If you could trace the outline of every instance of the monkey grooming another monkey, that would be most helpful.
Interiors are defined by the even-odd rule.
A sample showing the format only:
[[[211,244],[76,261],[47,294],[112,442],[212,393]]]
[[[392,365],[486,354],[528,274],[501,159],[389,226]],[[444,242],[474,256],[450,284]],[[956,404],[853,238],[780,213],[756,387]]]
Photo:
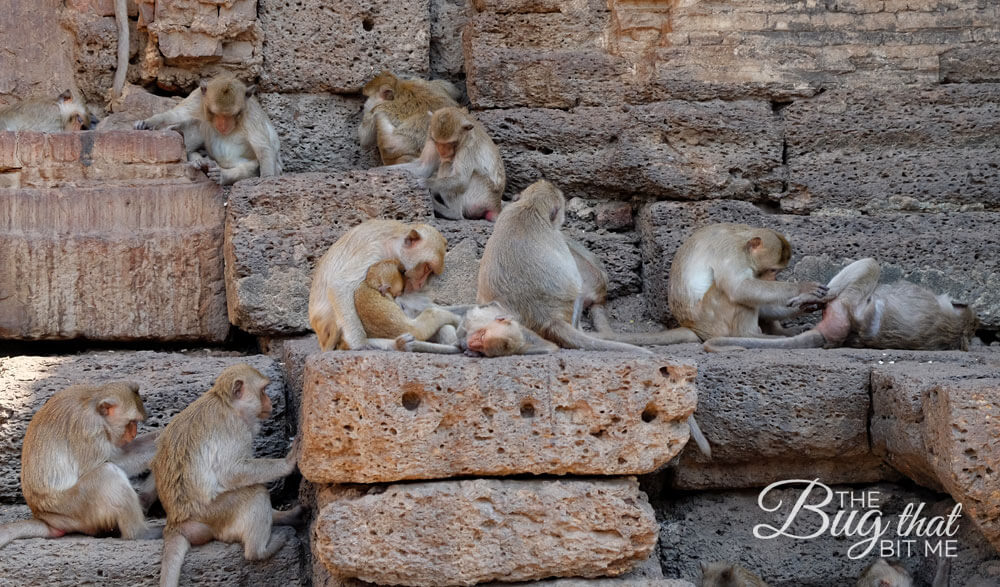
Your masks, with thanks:
[[[733,563],[721,561],[707,564],[701,562],[702,577],[700,587],[769,587],[763,580],[742,566]]]
[[[184,557],[191,545],[201,545],[213,540],[242,543],[246,560],[262,560],[272,557],[284,544],[285,536],[271,534],[272,525],[295,525],[301,521],[302,508],[298,506],[286,512],[272,509],[265,483],[287,476],[295,470],[297,459],[297,441],[284,459],[253,458],[253,440],[260,427],[260,421],[270,417],[272,404],[265,390],[270,380],[250,365],[238,364],[224,369],[211,388],[172,419],[160,436],[152,466],[158,494],[167,516],[160,579],[161,587],[178,586]]]
[[[17,538],[56,538],[68,533],[97,535],[117,529],[125,539],[158,537],[159,531],[148,529],[139,497],[129,481],[129,477],[145,471],[154,453],[156,432],[137,437],[137,426],[146,416],[138,384],[130,382],[115,382],[102,385],[75,385],[55,393],[32,417],[23,440],[21,482],[25,500],[32,511],[32,519],[0,525],[0,547]]]
[[[368,337],[355,306],[355,294],[373,264],[386,260],[393,260],[402,264],[405,274],[407,292],[420,291],[431,274],[440,274],[443,269],[446,241],[437,230],[426,224],[404,224],[398,220],[367,220],[351,229],[337,240],[321,258],[314,271],[309,300],[309,313],[310,325],[317,334],[321,349],[325,351],[340,347],[341,340],[346,348],[356,350],[368,347],[390,350],[396,349],[396,341]]]
[[[457,326],[460,320],[459,316],[437,306],[428,307],[413,319],[409,318],[394,300],[404,292],[404,282],[401,264],[395,260],[386,260],[374,264],[368,269],[365,279],[359,286],[355,293],[355,307],[368,339],[395,339],[403,335],[408,335],[406,341],[425,341],[431,338],[445,325]],[[349,350],[342,338],[337,349]],[[401,350],[405,350],[399,343],[395,345]]]
[[[923,350],[967,350],[978,324],[975,312],[967,305],[954,302],[946,295],[936,295],[927,289],[906,281],[879,285],[880,267],[874,259],[868,258],[853,262],[832,278],[828,285],[828,293],[822,296],[806,293],[790,300],[791,306],[809,303],[826,304],[821,321],[812,329],[792,337],[768,338],[747,338],[717,337],[705,342],[705,349],[711,351],[729,347],[752,348],[811,348],[847,346],[858,348]]]
[[[506,183],[505,169],[498,149],[482,125],[464,109],[449,107],[435,111],[430,120],[427,140],[417,161],[399,165],[426,180],[426,185],[431,193],[434,211],[438,216],[452,220],[485,218],[493,222],[501,210],[501,199]]]
[[[278,175],[282,172],[279,140],[276,131],[255,96],[256,86],[248,87],[234,77],[222,75],[209,81],[203,80],[198,88],[175,107],[165,112],[135,123],[135,129],[157,129],[176,126],[183,135],[190,166],[203,170],[214,181],[222,185],[229,185],[239,180],[259,175],[263,177]],[[196,151],[203,147],[209,157],[204,157]]]
[[[84,105],[74,99],[70,90],[66,90],[55,99],[33,99],[0,108],[0,131],[71,132],[90,129],[97,122],[96,118],[88,114]]]
[[[441,108],[458,106],[457,100],[460,96],[458,89],[449,82],[442,80],[427,81],[416,79],[411,80],[401,79],[386,71],[378,75],[367,83],[362,90],[367,99],[364,105],[362,119],[358,129],[359,142],[363,148],[369,148],[373,145],[377,145],[383,165],[392,165],[412,161],[418,158],[425,144],[432,112]]]
[[[671,265],[668,303],[672,314],[681,326],[660,332],[615,334],[609,331],[601,333],[602,338],[641,344],[662,345],[702,341],[721,336],[760,337],[778,332],[776,321],[794,317],[815,305],[803,302],[802,306],[790,307],[788,302],[801,294],[810,294],[819,299],[827,292],[825,287],[814,282],[797,283],[776,281],[776,274],[787,266],[791,256],[791,247],[785,237],[770,229],[725,223],[702,227],[686,240],[678,250]]]
[[[562,347],[595,350],[629,351],[650,354],[647,350],[632,345],[595,338],[573,327],[572,322],[575,306],[582,294],[583,279],[572,253],[560,229],[564,221],[565,201],[562,192],[549,182],[542,180],[527,187],[516,201],[504,208],[485,247],[479,270],[477,300],[480,305],[496,301],[512,312],[524,326]]]

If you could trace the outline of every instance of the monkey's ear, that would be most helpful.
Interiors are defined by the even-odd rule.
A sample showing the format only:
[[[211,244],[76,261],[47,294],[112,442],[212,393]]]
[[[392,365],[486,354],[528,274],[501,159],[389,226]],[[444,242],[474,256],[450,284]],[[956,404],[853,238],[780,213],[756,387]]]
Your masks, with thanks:
[[[206,80],[202,79],[199,85],[201,92],[203,95],[207,92],[208,84],[209,84],[208,80]]]
[[[963,309],[968,308],[969,305],[967,303],[956,301],[951,301],[951,306],[952,304],[953,308],[959,309]]]
[[[126,384],[129,390],[133,392],[134,393],[138,394],[140,387],[141,386],[137,383],[132,381],[127,381]]]
[[[388,85],[382,85],[379,92],[383,100],[390,101],[394,100],[394,92],[392,88]]]
[[[67,89],[58,96],[58,99],[64,103],[71,102],[73,98],[70,90]]]
[[[557,205],[556,207],[555,207],[551,210],[550,215],[550,221],[553,222],[557,219],[560,209]]]
[[[98,414],[106,418],[113,415],[117,407],[117,403],[112,399],[105,399],[98,403],[97,410]]]
[[[747,242],[746,247],[748,251],[757,249],[761,247],[763,243],[761,237],[754,237]]]
[[[255,84],[248,87],[247,88],[245,93],[245,97],[248,98],[253,97],[256,93],[258,88],[259,87]]]
[[[408,248],[413,246],[421,240],[421,236],[419,232],[415,229],[411,229],[411,230],[404,240],[404,246]]]
[[[388,284],[383,284],[379,286],[378,290],[380,294],[385,295],[390,289],[392,287]]]
[[[472,122],[468,121],[467,121],[462,124],[462,130],[467,132],[472,130],[474,126]]]
[[[231,392],[234,398],[238,399],[242,399],[244,392],[244,383],[242,379],[236,379],[232,385]]]
[[[708,569],[708,565],[703,561],[699,561],[699,565],[700,569],[703,573]]]
[[[513,319],[511,316],[507,315],[502,315],[496,317],[495,321],[504,324],[510,324]]]

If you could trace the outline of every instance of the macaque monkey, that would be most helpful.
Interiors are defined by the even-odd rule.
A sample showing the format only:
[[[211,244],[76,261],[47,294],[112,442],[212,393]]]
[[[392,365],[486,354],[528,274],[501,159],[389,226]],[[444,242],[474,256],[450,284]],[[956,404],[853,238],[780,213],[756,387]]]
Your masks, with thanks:
[[[702,577],[700,587],[768,587],[766,582],[742,566],[733,563],[721,561],[707,564],[701,562]]]
[[[805,293],[789,301],[789,305],[825,304],[822,320],[814,327],[796,336],[773,338],[744,338],[722,337],[709,339],[704,345],[706,350],[719,350],[726,347],[751,348],[830,348],[844,346],[859,348],[925,350],[967,350],[979,323],[975,313],[968,305],[952,302],[947,295],[936,295],[927,289],[906,281],[879,285],[880,267],[874,259],[866,258],[852,263],[839,272],[828,284],[828,292],[821,296]]]
[[[238,364],[224,369],[211,388],[172,419],[162,433],[151,465],[160,499],[167,516],[164,538],[160,583],[161,587],[178,586],[184,557],[191,545],[201,545],[213,540],[242,543],[246,560],[262,560],[272,557],[285,543],[284,535],[271,535],[272,524],[295,525],[301,521],[302,507],[283,512],[272,509],[268,492],[264,484],[291,474],[296,467],[298,447],[296,442],[285,458],[253,458],[253,439],[260,427],[260,421],[270,417],[272,404],[265,391],[270,380],[248,364]]]
[[[437,306],[428,307],[413,319],[409,318],[394,299],[404,292],[404,281],[401,264],[397,260],[390,259],[373,264],[368,270],[364,281],[360,284],[355,292],[355,307],[368,339],[393,339],[408,334],[404,341],[425,341],[431,338],[445,325],[457,326],[460,320],[459,316]],[[336,347],[341,350],[350,350],[343,338]],[[401,342],[395,345],[401,350],[406,350]]]
[[[386,71],[378,75],[367,83],[362,90],[367,99],[364,105],[362,120],[358,129],[359,142],[363,148],[369,148],[373,145],[377,145],[383,165],[390,165],[412,161],[418,158],[425,143],[432,112],[441,108],[458,106],[457,100],[460,96],[458,89],[449,82],[442,80],[427,81],[416,79],[411,80],[401,79]]]
[[[522,325],[564,348],[641,352],[648,355],[646,350],[632,345],[595,338],[573,327],[574,308],[582,294],[583,279],[561,229],[565,213],[565,200],[562,192],[549,182],[542,180],[527,187],[516,201],[507,206],[501,213],[485,246],[478,276],[477,303],[484,304],[496,301],[512,312]]]
[[[783,235],[770,229],[724,223],[702,227],[686,240],[678,250],[671,265],[668,306],[681,327],[653,333],[601,333],[602,338],[641,344],[662,345],[702,341],[721,336],[759,337],[778,332],[778,320],[794,317],[816,305],[788,306],[791,300],[804,293],[820,298],[826,294],[826,287],[812,282],[797,283],[776,281],[776,274],[787,266],[791,256],[791,247]]]
[[[147,416],[135,382],[115,382],[102,385],[75,385],[55,393],[32,417],[23,440],[21,482],[24,497],[32,513],[32,518],[0,526],[0,547],[17,538],[56,538],[68,533],[95,535],[118,530],[124,539],[155,538],[159,533],[148,529],[139,497],[128,479],[146,470],[154,454],[157,432],[137,437],[137,425]]]
[[[855,587],[914,587],[912,576],[899,561],[879,558],[867,566],[858,580]]]
[[[97,124],[96,118],[88,114],[84,105],[75,99],[70,91],[66,90],[55,99],[36,99],[23,101],[19,103],[0,108],[0,131],[70,132],[90,129]]]
[[[464,109],[449,107],[435,111],[430,120],[427,140],[417,161],[399,165],[426,180],[426,185],[431,193],[434,212],[441,217],[454,220],[465,218],[495,220],[501,209],[501,199],[506,183],[504,166],[498,149],[488,135],[484,127]]]
[[[165,112],[135,123],[135,129],[153,129],[176,127],[182,133],[190,166],[203,170],[214,181],[222,185],[229,185],[239,180],[259,175],[263,177],[278,175],[283,171],[278,136],[268,117],[255,97],[256,86],[248,87],[233,77],[222,75],[208,81],[203,79],[199,88],[195,90],[177,106]],[[197,153],[203,147],[209,157]]]
[[[349,349],[358,350],[368,347],[389,350],[397,349],[395,341],[369,338],[355,308],[355,294],[373,264],[386,260],[395,260],[404,267],[407,292],[420,291],[431,274],[440,274],[443,269],[446,241],[437,230],[427,224],[405,224],[399,221],[378,219],[367,221],[351,229],[336,241],[319,261],[314,272],[309,301],[309,317],[311,326],[318,336],[320,347],[324,351],[345,346]]]
[[[471,357],[493,357],[549,353],[558,351],[559,347],[522,326],[511,313],[495,301],[489,304],[464,308],[465,312],[457,332],[457,342],[451,345],[405,340],[399,341],[408,351],[453,354],[461,352]]]

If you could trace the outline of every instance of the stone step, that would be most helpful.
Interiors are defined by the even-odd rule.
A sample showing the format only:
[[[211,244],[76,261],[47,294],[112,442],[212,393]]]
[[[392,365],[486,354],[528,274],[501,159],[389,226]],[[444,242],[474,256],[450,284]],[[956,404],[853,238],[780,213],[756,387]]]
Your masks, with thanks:
[[[525,480],[478,479],[462,481],[440,481],[393,485],[366,492],[364,487],[329,486],[318,491],[318,515],[312,529],[314,565],[320,560],[337,579],[357,578],[378,584],[426,586],[469,585],[496,580],[521,581],[551,577],[600,577],[625,573],[649,557],[656,543],[658,527],[651,507],[634,478],[615,479]]]
[[[0,133],[0,176],[34,174],[39,177],[12,182],[26,187],[0,189],[0,338],[54,340],[80,338],[111,341],[180,340],[223,341],[229,332],[224,284],[223,240],[224,202],[220,188],[202,175],[196,182],[188,177],[179,134],[111,131],[74,133]]]
[[[275,360],[262,355],[236,356],[232,353],[193,352],[187,353],[168,353],[148,351],[113,352],[109,351],[66,356],[22,356],[0,357],[0,388],[3,392],[0,412],[0,503],[23,502],[19,480],[21,443],[31,417],[52,394],[72,384],[131,380],[138,383],[148,417],[139,427],[139,433],[164,428],[171,418],[210,388],[215,378],[228,366],[243,362],[251,364],[271,380],[267,392],[273,403],[272,417],[262,424],[255,446],[257,456],[283,457],[288,449],[286,430],[288,426],[283,373]]]
[[[194,177],[187,169],[185,151],[181,134],[171,131],[90,131],[71,133],[5,132],[0,132],[0,187],[56,187],[96,181],[127,181],[138,183],[148,180]]]
[[[304,477],[315,483],[375,483],[414,479],[437,479],[464,476],[495,476],[527,474],[626,475],[654,472],[679,453],[688,438],[687,418],[696,404],[693,363],[616,353],[561,352],[557,354],[474,360],[463,356],[368,351],[320,353],[306,359],[299,432],[303,443],[299,465]]]
[[[16,540],[5,546],[0,557],[0,586],[49,585],[55,587],[75,587],[81,585],[100,585],[106,587],[158,586],[163,540],[139,540],[127,541],[115,538],[99,538],[71,535],[57,539],[38,539]],[[216,542],[191,548],[185,558],[181,575],[181,585],[220,586],[239,585],[269,587],[277,585],[298,586],[307,584],[303,574],[304,546],[292,528],[276,528],[273,532],[285,534],[287,542],[270,560],[253,562],[245,560],[241,545]],[[26,506],[0,506],[0,523],[29,518],[30,513]],[[152,526],[163,526],[164,520],[152,520]]]

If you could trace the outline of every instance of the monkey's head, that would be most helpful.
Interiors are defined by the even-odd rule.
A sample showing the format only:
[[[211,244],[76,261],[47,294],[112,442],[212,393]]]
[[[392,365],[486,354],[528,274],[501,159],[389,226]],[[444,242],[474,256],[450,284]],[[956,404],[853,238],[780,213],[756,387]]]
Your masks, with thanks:
[[[525,188],[522,192],[514,197],[513,202],[523,202],[524,206],[533,208],[556,228],[561,228],[565,220],[565,198],[562,192],[553,184],[546,180],[539,180]]]
[[[439,274],[443,271],[444,263],[444,257],[447,243],[443,236],[434,228],[426,224],[414,224],[399,243],[395,258],[404,266],[406,282],[405,291],[409,292],[418,291],[424,287],[431,274]]]
[[[257,86],[248,87],[238,80],[229,76],[220,76],[209,81],[203,80],[200,85],[204,118],[222,135],[228,135],[237,128],[246,103],[246,99],[254,95]]]
[[[94,409],[103,421],[107,438],[111,443],[120,448],[134,440],[137,435],[137,425],[147,417],[142,400],[138,393],[139,385],[134,382],[112,382],[96,388],[94,396],[95,400]]]
[[[441,162],[451,162],[463,139],[473,129],[475,124],[466,110],[454,107],[440,108],[432,114],[428,132],[436,147]]]
[[[489,357],[509,356],[518,353],[525,345],[525,339],[521,326],[511,313],[506,310],[497,301],[487,305],[470,308],[465,315],[462,329],[465,333],[465,345],[468,350]]]
[[[751,234],[751,238],[747,241],[745,248],[750,258],[752,268],[757,279],[775,281],[778,272],[787,267],[791,256],[791,246],[784,236],[770,229],[755,229]]]
[[[898,561],[879,558],[869,565],[863,572],[858,582],[858,586],[869,587],[913,587],[912,575]]]
[[[65,132],[71,132],[83,130],[89,130],[96,122],[96,118],[88,114],[85,107],[79,102],[75,100],[70,90],[65,90],[57,99],[62,127]]]
[[[374,98],[376,103],[394,100],[398,82],[398,78],[388,71],[384,71],[365,84],[362,90],[363,95],[370,99]]]
[[[270,415],[272,410],[272,403],[265,390],[270,380],[250,365],[243,363],[228,367],[219,375],[210,393],[214,393],[227,405],[235,409],[243,420],[254,425],[259,420],[267,419]]]
[[[972,340],[976,335],[980,322],[973,308],[965,303],[952,301],[948,295],[938,296],[939,303],[944,309],[949,309],[947,323],[940,326],[942,332],[949,332],[951,339],[956,342],[953,347],[963,351],[967,351]]]
[[[369,268],[365,279],[365,283],[382,294],[395,298],[403,294],[405,284],[402,272],[402,266],[397,260],[386,260],[374,264]]]

